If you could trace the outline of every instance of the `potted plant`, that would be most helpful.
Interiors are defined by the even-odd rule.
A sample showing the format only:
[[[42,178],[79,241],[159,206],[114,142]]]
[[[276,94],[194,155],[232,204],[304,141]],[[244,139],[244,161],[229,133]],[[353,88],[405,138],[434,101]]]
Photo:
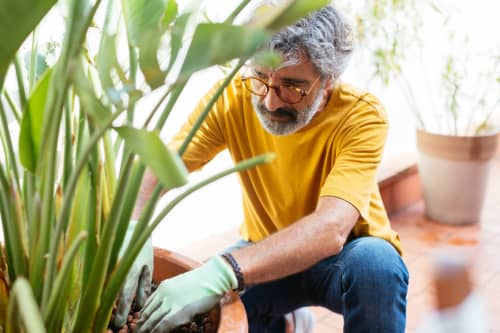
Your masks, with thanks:
[[[0,330],[10,332],[106,332],[116,296],[135,258],[154,229],[177,203],[195,190],[232,172],[237,172],[269,160],[269,154],[238,162],[235,166],[194,184],[189,184],[181,157],[190,137],[177,153],[172,151],[161,141],[159,134],[191,75],[204,68],[236,59],[218,94],[238,70],[268,39],[272,32],[323,6],[327,1],[286,0],[245,24],[237,25],[234,20],[250,1],[241,1],[223,22],[202,22],[198,5],[180,10],[175,0],[67,1],[0,0],[0,92],[0,138],[2,143],[0,174],[0,211],[4,240],[0,264]],[[145,168],[154,171],[160,182],[138,222],[124,255],[119,255]],[[65,19],[65,28],[61,44],[51,48],[53,63],[46,58],[37,43],[37,28],[46,15],[57,8]],[[163,189],[186,185],[184,189],[156,213],[154,209]],[[151,110],[139,109],[138,102],[151,96],[160,96]],[[210,109],[210,104],[192,130],[193,135]],[[27,37],[29,52],[25,58],[21,48]],[[98,43],[90,42],[97,35]],[[258,59],[275,58],[264,55]],[[137,120],[138,114],[147,115]]]
[[[383,0],[366,5],[349,5],[356,18],[357,27],[356,36],[360,45],[361,57],[367,59],[372,70],[372,79],[376,79],[390,88],[400,88],[395,94],[402,95],[415,119],[419,170],[427,216],[436,221],[455,224],[477,223],[480,219],[491,161],[497,151],[499,127],[494,120],[500,106],[498,95],[500,83],[500,55],[497,48],[492,50],[476,44],[477,40],[454,30],[459,21],[462,28],[466,20],[455,6],[447,7],[433,2],[408,0],[398,1]],[[425,27],[433,27],[426,32]]]

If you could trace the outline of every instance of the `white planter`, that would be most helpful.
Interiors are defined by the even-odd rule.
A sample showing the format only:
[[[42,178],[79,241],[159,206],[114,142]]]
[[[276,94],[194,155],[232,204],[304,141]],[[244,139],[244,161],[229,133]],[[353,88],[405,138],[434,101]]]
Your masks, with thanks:
[[[497,151],[498,134],[479,136],[456,136],[440,135],[417,130],[417,145],[419,156],[418,164],[427,216],[432,219],[440,222],[452,224],[467,224],[479,222],[484,201],[491,161]]]

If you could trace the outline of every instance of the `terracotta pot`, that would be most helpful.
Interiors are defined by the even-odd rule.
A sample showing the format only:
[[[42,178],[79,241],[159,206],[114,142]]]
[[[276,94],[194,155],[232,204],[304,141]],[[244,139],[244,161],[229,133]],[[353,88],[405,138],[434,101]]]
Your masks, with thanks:
[[[217,333],[248,333],[248,327],[246,314],[244,306],[239,297],[235,292],[229,292],[220,300],[220,318]],[[174,276],[192,269],[200,265],[200,263],[184,256],[180,254],[163,249],[154,248],[154,269],[153,280],[159,282],[167,278]]]
[[[452,224],[465,224],[479,222],[486,192],[491,164],[493,158],[497,152],[498,134],[479,136],[457,136],[433,134],[417,129],[417,145],[419,156],[418,164],[427,216],[436,221]]]

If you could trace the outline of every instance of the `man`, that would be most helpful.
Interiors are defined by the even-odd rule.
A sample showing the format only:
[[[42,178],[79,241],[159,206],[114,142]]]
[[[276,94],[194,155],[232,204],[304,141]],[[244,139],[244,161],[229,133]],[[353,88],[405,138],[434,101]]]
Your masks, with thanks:
[[[222,294],[232,289],[245,290],[241,296],[247,312],[250,332],[311,332],[311,322],[303,307],[311,305],[323,306],[344,316],[345,332],[404,332],[408,272],[400,256],[401,250],[398,236],[391,228],[378,190],[376,175],[387,133],[387,122],[384,110],[376,98],[339,81],[352,51],[349,26],[333,7],[326,7],[276,34],[268,46],[283,55],[284,61],[276,70],[253,65],[248,73],[236,77],[225,90],[184,154],[183,159],[189,170],[199,169],[223,149],[228,149],[235,162],[266,152],[276,152],[275,161],[241,173],[244,209],[244,222],[241,228],[242,241],[223,255],[214,256],[199,268],[174,278],[163,281],[143,310],[138,332],[166,332],[216,304]],[[173,145],[179,145],[214,91],[201,101],[174,141]],[[138,204],[146,200],[156,180],[148,174]]]

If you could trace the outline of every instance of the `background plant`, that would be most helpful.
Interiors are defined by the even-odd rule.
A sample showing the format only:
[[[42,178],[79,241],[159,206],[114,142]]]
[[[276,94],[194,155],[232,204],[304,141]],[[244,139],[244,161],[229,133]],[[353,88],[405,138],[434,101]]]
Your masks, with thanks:
[[[367,82],[366,87],[382,82],[389,90],[389,94],[402,94],[408,108],[414,117],[417,127],[433,132],[456,135],[473,135],[481,132],[498,131],[495,115],[499,114],[500,87],[498,62],[500,41],[496,35],[489,35],[486,30],[479,40],[473,37],[472,33],[477,24],[454,1],[379,0],[366,3],[358,3],[337,0],[338,4],[354,17],[355,25],[355,36],[358,46],[356,62],[362,64],[364,78]],[[484,35],[488,35],[488,43],[484,43]]]
[[[107,326],[115,298],[131,264],[152,231],[178,202],[200,187],[226,175],[269,160],[269,155],[258,156],[185,188],[155,214],[153,210],[163,189],[178,187],[187,183],[187,173],[180,159],[192,136],[188,137],[177,153],[164,146],[159,135],[191,75],[204,68],[238,59],[190,134],[195,133],[218,95],[248,58],[267,40],[273,31],[324,5],[326,1],[297,0],[287,1],[260,14],[251,24],[235,25],[234,20],[251,1],[243,1],[221,22],[203,22],[196,2],[181,12],[175,0],[67,1],[0,0],[0,91],[0,136],[2,144],[2,164],[0,170],[0,211],[5,242],[0,262],[0,330],[10,332],[104,332]],[[159,177],[160,182],[140,218],[124,257],[117,259],[146,166]],[[49,45],[37,45],[37,27],[51,9],[60,11],[65,19],[64,38]],[[152,94],[161,95],[151,110],[138,109],[136,103]],[[19,50],[28,37],[29,53]],[[15,77],[14,81],[4,81],[8,72]],[[94,49],[91,40],[97,35],[98,47]]]

